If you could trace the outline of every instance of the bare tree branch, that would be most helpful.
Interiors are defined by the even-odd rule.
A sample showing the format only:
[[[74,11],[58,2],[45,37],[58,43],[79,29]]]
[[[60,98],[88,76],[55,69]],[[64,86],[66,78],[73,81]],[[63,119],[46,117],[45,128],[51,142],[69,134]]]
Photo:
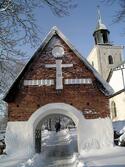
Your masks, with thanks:
[[[115,23],[124,22],[125,20],[125,0],[101,0],[101,2],[105,3],[111,6],[117,3],[119,7],[117,11],[114,11],[115,15],[114,13],[113,19],[113,23]]]
[[[36,22],[34,14],[36,9],[39,8],[46,6],[52,11],[54,15],[61,17],[65,16],[70,14],[71,9],[75,8],[76,7],[76,3],[72,0],[1,0],[0,3],[0,75],[3,77],[0,77],[0,88],[3,82],[5,86],[4,80],[4,78],[6,82],[6,74],[7,76],[8,77],[13,78],[16,76],[11,73],[15,73],[15,69],[10,66],[14,65],[17,66],[17,62],[19,62],[18,58],[24,56],[25,54],[21,51],[20,51],[18,46],[26,44],[30,44],[33,47],[37,46],[40,41],[39,37],[40,31]],[[1,75],[1,73],[3,74],[5,75]]]

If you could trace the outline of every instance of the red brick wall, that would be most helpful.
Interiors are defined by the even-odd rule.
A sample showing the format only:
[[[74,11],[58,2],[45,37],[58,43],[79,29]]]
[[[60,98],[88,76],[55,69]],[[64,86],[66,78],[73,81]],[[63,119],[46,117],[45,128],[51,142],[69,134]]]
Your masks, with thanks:
[[[42,106],[49,103],[54,103],[61,102],[69,104],[75,107],[80,110],[84,113],[85,109],[90,109],[94,112],[91,114],[85,114],[86,119],[87,118],[92,118],[105,117],[109,116],[109,104],[108,99],[97,87],[97,81],[93,74],[84,64],[71,50],[58,36],[54,36],[51,41],[58,40],[64,47],[65,52],[65,56],[62,58],[63,62],[61,62],[67,64],[72,63],[74,67],[67,68],[63,68],[63,75],[64,79],[73,78],[92,78],[93,84],[87,85],[64,85],[63,83],[63,90],[59,93],[55,90],[55,85],[51,86],[23,86],[23,82],[25,78],[26,80],[37,79],[55,79],[56,70],[52,68],[49,69],[45,68],[45,64],[51,64],[49,63],[55,64],[55,59],[52,55],[51,52],[51,48],[55,44],[48,44],[42,52],[37,55],[33,62],[29,65],[28,69],[25,72],[18,85],[17,84],[18,89],[13,90],[14,93],[11,92],[9,96],[15,97],[10,101],[8,103],[8,108],[9,120],[12,121],[17,121],[28,120],[32,113]],[[93,113],[96,112],[96,114]]]

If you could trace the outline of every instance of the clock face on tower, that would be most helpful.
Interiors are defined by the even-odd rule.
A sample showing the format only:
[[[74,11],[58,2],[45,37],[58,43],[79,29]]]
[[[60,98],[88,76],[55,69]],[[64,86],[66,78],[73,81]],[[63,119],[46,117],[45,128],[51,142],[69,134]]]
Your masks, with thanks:
[[[61,58],[64,54],[64,50],[62,46],[55,46],[52,50],[52,55],[56,58]]]

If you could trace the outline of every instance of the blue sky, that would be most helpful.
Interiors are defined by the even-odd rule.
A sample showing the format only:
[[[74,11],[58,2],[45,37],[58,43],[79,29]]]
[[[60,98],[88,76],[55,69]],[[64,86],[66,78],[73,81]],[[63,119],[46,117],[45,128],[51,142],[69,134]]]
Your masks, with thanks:
[[[38,9],[36,13],[37,23],[39,25],[42,32],[40,39],[43,40],[46,35],[50,30],[53,26],[57,26],[64,34],[70,41],[81,54],[85,57],[87,57],[94,45],[94,40],[92,35],[95,29],[97,22],[97,4],[98,6],[99,4],[102,17],[102,19],[103,23],[107,26],[110,32],[110,40],[116,45],[125,45],[125,35],[123,35],[123,30],[124,26],[122,23],[118,24],[112,24],[113,16],[114,16],[116,11],[119,9],[119,5],[117,3],[112,5],[109,5],[102,2],[102,0],[76,0],[78,3],[78,7],[71,12],[70,16],[66,16],[62,18],[53,15],[51,11],[46,7]],[[29,49],[27,50],[31,50],[28,53],[31,57],[34,51]]]

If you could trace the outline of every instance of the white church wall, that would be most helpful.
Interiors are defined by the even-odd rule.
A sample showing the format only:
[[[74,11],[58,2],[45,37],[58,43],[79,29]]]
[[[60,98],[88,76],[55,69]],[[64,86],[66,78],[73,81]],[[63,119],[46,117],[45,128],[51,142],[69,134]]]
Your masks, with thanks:
[[[113,71],[112,77],[111,78],[109,82],[110,86],[114,89],[115,92],[117,92],[123,89],[124,89],[123,83],[123,79],[121,70],[116,70],[118,71]],[[125,68],[124,70],[124,79],[125,77]]]
[[[95,149],[100,149],[106,147],[112,147],[113,145],[113,130],[111,121],[109,118],[101,119],[95,119],[89,120],[85,119],[81,112],[72,106],[62,103],[54,103],[43,106],[34,113],[32,115],[28,121],[24,122],[8,122],[6,134],[6,145],[7,143],[6,150],[7,154],[17,154],[18,151],[18,155],[23,156],[27,155],[29,156],[34,153],[35,149],[34,140],[34,131],[39,121],[49,114],[58,113],[62,113],[67,116],[71,118],[75,123],[77,127],[78,145],[78,147],[79,153],[90,150]]]
[[[92,50],[89,55],[88,58],[87,58],[90,63],[90,65],[93,60],[95,64],[94,68],[95,66],[95,68],[101,75],[105,80],[107,79],[111,68],[113,68],[120,64],[122,62],[123,54],[123,48],[121,46],[117,46],[111,45],[113,46],[105,45],[96,45]],[[113,64],[109,64],[108,57],[110,54],[113,58]]]
[[[94,47],[90,53],[87,59],[91,65],[93,65],[94,68],[98,71],[100,71],[99,60],[97,52],[97,47]]]
[[[121,63],[122,57],[121,59],[122,54],[121,51],[121,47],[113,46],[101,46],[99,47],[98,47],[100,55],[100,61],[102,74],[105,80],[106,78],[107,80],[108,74],[109,76],[110,69],[116,66]],[[108,57],[110,54],[113,58],[113,64],[109,64]]]
[[[118,95],[110,99],[110,109],[111,107],[111,103],[114,102],[115,102],[116,107],[117,117],[114,118],[113,121],[124,120],[125,120],[125,92],[123,92]],[[112,112],[112,108],[110,111]],[[112,113],[111,114],[112,116]]]

